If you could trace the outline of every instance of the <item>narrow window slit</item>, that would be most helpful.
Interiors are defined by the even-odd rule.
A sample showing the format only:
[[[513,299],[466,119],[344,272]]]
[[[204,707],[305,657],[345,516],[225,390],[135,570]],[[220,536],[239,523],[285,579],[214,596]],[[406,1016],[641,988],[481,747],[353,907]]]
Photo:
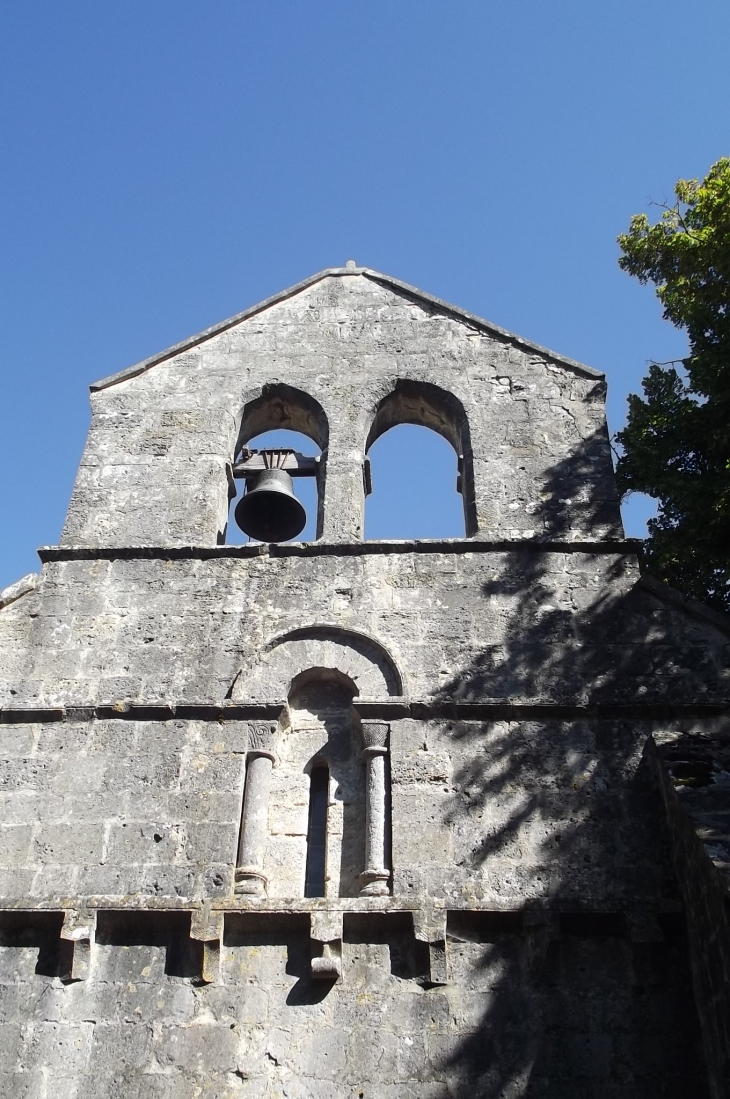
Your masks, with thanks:
[[[316,766],[311,773],[307,857],[305,883],[305,897],[325,897],[325,889],[327,829],[327,820],[329,789],[329,769],[325,766]]]

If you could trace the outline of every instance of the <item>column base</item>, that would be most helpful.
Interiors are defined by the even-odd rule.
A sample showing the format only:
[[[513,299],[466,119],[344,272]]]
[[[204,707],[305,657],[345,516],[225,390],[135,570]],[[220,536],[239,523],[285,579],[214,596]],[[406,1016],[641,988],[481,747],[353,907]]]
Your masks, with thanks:
[[[247,867],[236,867],[234,874],[234,893],[237,895],[247,895],[257,897],[263,897],[267,895],[268,878],[263,872],[255,868]]]
[[[388,895],[389,892],[390,872],[384,869],[380,870],[366,870],[359,875],[359,880],[361,884],[360,894],[367,896],[377,896]]]

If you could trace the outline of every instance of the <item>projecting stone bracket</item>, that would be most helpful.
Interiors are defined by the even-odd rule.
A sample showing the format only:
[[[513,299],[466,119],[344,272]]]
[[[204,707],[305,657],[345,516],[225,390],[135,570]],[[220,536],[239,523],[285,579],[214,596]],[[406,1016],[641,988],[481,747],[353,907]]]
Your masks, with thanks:
[[[223,941],[224,921],[224,913],[218,911],[212,912],[207,908],[192,911],[190,934],[191,939],[202,943],[202,962],[199,982],[206,984],[215,983],[220,980],[220,974],[221,950]]]
[[[426,983],[432,986],[448,984],[448,964],[446,923],[447,917],[445,911],[418,910],[413,912],[413,919],[414,933],[416,940],[424,943],[428,946],[429,971],[425,978]]]
[[[85,980],[89,975],[92,945],[95,937],[96,923],[96,911],[66,910],[60,934],[61,945],[60,956],[59,977],[66,982]]]
[[[311,977],[318,979],[336,981],[341,978],[342,966],[343,912],[321,912],[315,911],[310,914]]]

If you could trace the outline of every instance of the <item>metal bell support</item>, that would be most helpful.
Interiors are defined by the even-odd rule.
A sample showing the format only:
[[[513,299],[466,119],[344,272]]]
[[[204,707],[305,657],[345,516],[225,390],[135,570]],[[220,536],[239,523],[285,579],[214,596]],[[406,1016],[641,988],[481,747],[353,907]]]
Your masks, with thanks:
[[[235,521],[242,531],[257,541],[275,543],[290,540],[302,531],[306,523],[306,511],[294,493],[291,476],[284,470],[279,468],[268,468],[257,476],[252,489],[247,489],[235,509]]]

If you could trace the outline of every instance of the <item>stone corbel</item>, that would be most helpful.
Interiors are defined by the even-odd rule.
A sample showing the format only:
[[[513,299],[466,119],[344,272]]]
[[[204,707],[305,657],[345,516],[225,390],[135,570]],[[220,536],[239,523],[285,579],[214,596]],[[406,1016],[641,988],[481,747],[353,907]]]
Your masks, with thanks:
[[[343,912],[313,911],[310,915],[311,974],[313,978],[334,981],[340,979],[342,971],[342,954]]]
[[[275,749],[278,725],[275,721],[249,722],[244,799],[237,862],[234,875],[234,890],[236,894],[262,898],[267,893],[268,879],[264,871],[264,861],[268,832],[269,791],[271,771],[277,760]]]
[[[61,943],[60,966],[60,978],[66,982],[82,980],[88,978],[91,958],[91,948],[94,941],[96,926],[96,911],[66,910],[60,934]]]
[[[448,981],[448,965],[446,923],[446,912],[418,910],[413,912],[414,933],[416,940],[424,943],[428,946],[429,964],[429,974],[427,980],[430,985],[446,985]]]
[[[224,913],[217,911],[212,912],[207,908],[192,910],[190,935],[191,939],[202,942],[203,955],[200,979],[203,984],[216,983],[220,978],[220,964],[224,925]]]

